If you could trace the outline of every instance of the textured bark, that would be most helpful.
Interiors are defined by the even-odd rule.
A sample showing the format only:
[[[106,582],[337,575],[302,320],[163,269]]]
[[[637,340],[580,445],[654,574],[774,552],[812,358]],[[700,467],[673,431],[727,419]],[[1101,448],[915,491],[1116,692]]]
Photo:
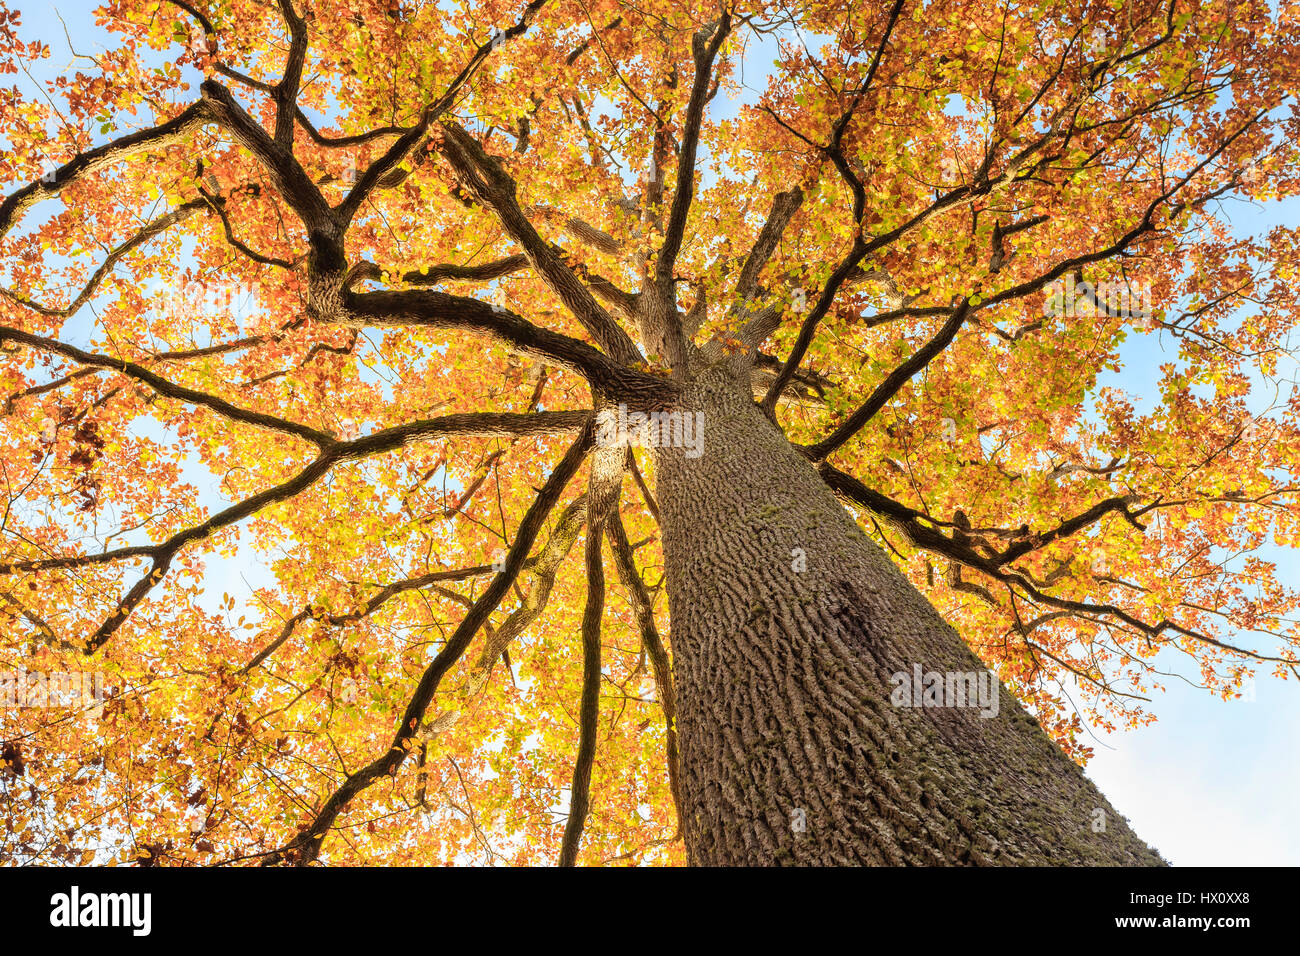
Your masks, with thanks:
[[[704,412],[703,455],[689,459],[682,448],[657,447],[658,495],[666,557],[687,850],[692,863],[708,865],[979,864],[1161,864],[1160,856],[1136,836],[1095,787],[1001,686],[997,716],[984,718],[976,707],[902,707],[891,704],[892,674],[923,671],[987,673],[960,637],[857,525],[816,473],[754,405],[750,389],[727,363],[701,370],[684,390],[682,408]]]

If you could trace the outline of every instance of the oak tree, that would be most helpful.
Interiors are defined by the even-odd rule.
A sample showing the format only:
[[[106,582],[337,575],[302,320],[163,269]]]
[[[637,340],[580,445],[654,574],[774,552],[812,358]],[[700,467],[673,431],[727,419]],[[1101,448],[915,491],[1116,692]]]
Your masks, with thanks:
[[[1209,693],[1231,697],[1252,673],[1295,673],[1297,601],[1261,548],[1296,544],[1300,409],[1287,369],[1297,312],[1295,228],[1239,235],[1232,213],[1297,192],[1296,4],[1192,0],[819,0],[809,3],[696,0],[108,0],[94,15],[117,45],[84,55],[44,90],[0,93],[0,497],[0,666],[54,702],[56,674],[102,674],[105,696],[0,710],[0,855],[7,860],[179,863],[1159,863],[1086,777],[1084,718],[1109,729],[1140,723],[1171,667],[1189,666]],[[1150,380],[1106,385],[1130,336],[1162,336],[1177,352]],[[0,72],[25,71],[50,45],[22,38],[18,14],[0,5]],[[953,678],[998,692],[993,708],[950,699]]]

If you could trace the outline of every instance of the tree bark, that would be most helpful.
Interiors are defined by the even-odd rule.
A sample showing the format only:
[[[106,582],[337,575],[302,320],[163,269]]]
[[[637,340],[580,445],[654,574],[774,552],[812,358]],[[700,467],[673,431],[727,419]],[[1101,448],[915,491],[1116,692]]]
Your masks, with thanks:
[[[655,451],[671,620],[685,836],[690,862],[703,865],[989,864],[1154,865],[1163,863],[995,678],[998,712],[986,718],[976,706],[895,706],[893,675],[925,672],[989,674],[963,640],[856,524],[809,464],[761,413],[734,367],[725,362],[698,371],[683,393],[681,410],[703,412],[703,454],[661,444]]]

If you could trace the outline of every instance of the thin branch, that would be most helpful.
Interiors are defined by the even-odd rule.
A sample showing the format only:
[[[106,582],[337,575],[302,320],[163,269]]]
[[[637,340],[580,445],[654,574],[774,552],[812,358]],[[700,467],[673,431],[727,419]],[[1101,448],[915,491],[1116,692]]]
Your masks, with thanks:
[[[1221,641],[1166,619],[1151,624],[1114,605],[1061,598],[1047,593],[1023,574],[977,552],[959,536],[950,538],[934,528],[921,524],[927,517],[867,487],[860,481],[823,461],[818,467],[819,473],[837,495],[871,510],[885,518],[903,533],[913,545],[941,554],[1001,582],[1018,587],[1032,600],[1041,604],[1080,614],[1109,617],[1129,625],[1149,638],[1157,639],[1170,632],[1261,662],[1295,664],[1292,660],[1263,654]]]
[[[380,589],[359,609],[346,613],[318,616],[310,605],[284,621],[280,634],[240,669],[239,674],[246,674],[266,660],[291,637],[297,625],[310,618],[315,617],[333,626],[340,627],[360,620],[372,614],[393,598],[413,590],[420,590],[442,581],[461,581],[489,574],[494,570],[492,565],[479,565],[456,569],[444,569],[406,578],[389,584]]]
[[[198,525],[183,529],[158,544],[130,546],[103,552],[0,563],[0,576],[23,571],[41,571],[110,563],[121,560],[152,558],[152,568],[123,596],[116,609],[86,642],[85,654],[92,655],[110,639],[153,588],[163,580],[174,558],[185,546],[207,538],[224,527],[230,526],[273,504],[290,499],[320,480],[339,463],[390,451],[419,439],[455,435],[482,437],[514,437],[590,430],[592,419],[590,412],[540,412],[531,414],[481,413],[458,414],[395,426],[352,441],[331,443],[321,454],[294,477],[224,509]]]
[[[88,301],[92,298],[106,277],[123,257],[160,235],[172,226],[187,219],[207,206],[203,200],[195,200],[184,204],[149,222],[128,240],[111,250],[103,262],[94,272],[78,294],[67,306],[60,308],[45,306],[6,289],[0,288],[0,295],[24,307],[50,317],[65,318],[72,316]]]
[[[650,659],[655,678],[659,701],[664,714],[666,733],[666,756],[671,794],[676,812],[678,833],[683,833],[685,819],[683,815],[680,786],[680,764],[676,726],[676,701],[675,688],[668,653],[656,626],[649,594],[636,568],[633,552],[619,514],[615,508],[608,523],[606,531],[618,576],[631,604],[641,634],[642,644]]]
[[[11,341],[64,357],[81,365],[111,370],[144,383],[160,395],[211,409],[225,418],[299,438],[323,449],[333,446],[337,440],[331,434],[268,414],[238,407],[219,397],[175,384],[139,364],[122,359],[85,351],[69,344],[43,336],[0,325],[0,343]]]
[[[548,0],[533,0],[525,9],[517,22],[479,47],[437,100],[425,107],[418,123],[404,134],[377,160],[361,173],[355,185],[338,207],[340,222],[345,225],[352,220],[361,203],[376,185],[388,182],[389,174],[395,172],[399,164],[427,144],[430,127],[449,110],[463,89],[492,52],[505,42],[525,33]]]
[[[228,243],[246,257],[261,264],[292,270],[301,259],[292,261],[265,255],[257,252],[237,238],[225,209],[226,202],[223,197],[211,195],[201,188],[200,192],[212,210],[218,215],[221,220]]]
[[[589,416],[587,425],[551,474],[525,515],[506,557],[504,570],[495,577],[424,673],[407,706],[392,742],[385,754],[351,775],[331,794],[297,838],[264,858],[264,865],[288,861],[303,866],[310,864],[319,854],[322,842],[340,813],[355,796],[382,778],[396,773],[414,746],[421,722],[444,676],[465,652],[479,629],[497,607],[515,580],[547,517],[586,456],[594,441],[594,430]]]
[[[587,581],[587,597],[582,621],[583,679],[579,711],[580,741],[572,777],[568,816],[564,830],[558,862],[561,867],[574,866],[590,804],[590,780],[596,752],[599,711],[599,688],[601,677],[601,621],[605,598],[605,584],[601,544],[606,523],[617,502],[626,454],[620,448],[610,447],[598,450],[593,462],[587,505],[587,535],[585,545],[585,561]]]
[[[953,311],[949,319],[932,338],[890,373],[875,389],[864,404],[857,409],[827,438],[802,450],[813,461],[821,461],[851,438],[916,374],[927,366],[955,337],[969,311],[969,300],[964,298]]]

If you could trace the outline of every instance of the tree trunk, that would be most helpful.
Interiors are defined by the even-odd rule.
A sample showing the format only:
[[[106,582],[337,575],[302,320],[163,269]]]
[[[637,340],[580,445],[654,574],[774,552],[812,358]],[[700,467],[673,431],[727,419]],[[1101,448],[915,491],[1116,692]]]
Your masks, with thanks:
[[[676,683],[684,826],[689,860],[702,865],[984,864],[1151,865],[1164,863],[982,665],[960,637],[851,518],[810,465],[764,417],[726,364],[699,371],[680,408],[703,413],[703,450],[662,446],[655,448]],[[996,716],[984,706],[923,706],[899,706],[919,664],[921,672],[977,674],[998,690]]]

